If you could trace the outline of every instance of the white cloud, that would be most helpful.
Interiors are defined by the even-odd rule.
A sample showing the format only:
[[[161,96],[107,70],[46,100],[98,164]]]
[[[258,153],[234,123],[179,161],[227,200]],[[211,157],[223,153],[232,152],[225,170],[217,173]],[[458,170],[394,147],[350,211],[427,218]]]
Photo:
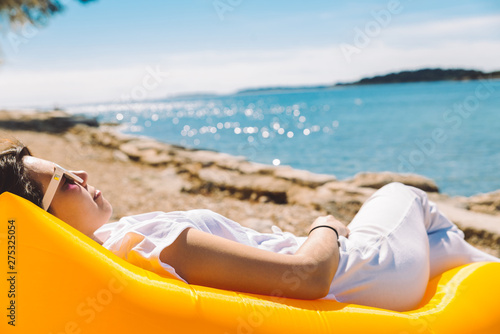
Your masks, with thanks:
[[[390,46],[380,41],[375,41],[367,48],[361,50],[359,54],[352,55],[350,64],[339,50],[336,57],[338,63],[339,75],[338,80],[345,81],[357,79],[367,76],[378,75],[396,71],[429,67],[456,68],[476,69],[488,72],[500,69],[500,65],[498,61],[498,56],[500,53],[500,43],[496,42],[487,42],[483,41],[475,42],[445,42],[432,46],[420,46],[413,48]]]
[[[157,64],[142,64],[120,68],[82,68],[69,71],[57,68],[28,71],[5,67],[0,69],[0,106],[51,106],[55,104],[66,104],[120,100],[123,95],[130,95],[142,82],[147,74],[146,67],[158,68],[171,74],[158,85],[147,92],[146,98],[159,98],[178,93],[197,92],[229,93],[241,88],[286,85],[313,85],[355,80],[362,77],[409,69],[416,69],[424,67],[460,67],[490,71],[499,69],[500,41],[491,30],[500,31],[500,15],[477,18],[459,19],[410,25],[388,25],[379,36],[373,36],[367,46],[359,49],[359,53],[353,54],[349,63],[338,45],[329,45],[324,47],[271,50],[205,51],[165,55]]]
[[[500,15],[487,15],[487,16],[464,18],[456,18],[445,20],[438,20],[436,21],[405,25],[397,27],[393,27],[389,26],[390,30],[388,34],[392,35],[396,40],[400,41],[409,39],[415,43],[415,38],[419,40],[436,40],[440,41],[444,39],[449,39],[451,38],[461,40],[469,39],[480,40],[494,38],[498,39],[498,31],[500,31]]]
[[[421,23],[414,24],[392,25],[388,25],[381,33],[379,39],[392,46],[407,47],[416,48],[430,46],[438,46],[443,43],[465,43],[467,42],[474,43],[482,41],[498,42],[500,36],[498,33],[500,30],[500,15],[491,15],[487,16],[466,18],[459,18]]]
[[[98,101],[114,101],[122,99],[122,95],[131,95],[136,87],[141,85],[146,74],[145,67],[159,68],[164,72],[170,73],[154,90],[148,90],[146,98],[159,98],[178,93],[193,92],[207,92],[228,93],[240,88],[255,86],[280,85],[297,85],[333,82],[331,71],[327,69],[335,51],[334,47],[322,49],[276,51],[198,52],[168,56],[160,63],[112,69],[83,69],[70,71],[58,70],[22,71],[6,70],[0,73],[0,106],[47,106]]]
[[[286,85],[302,85],[324,83],[333,83],[332,69],[332,62],[335,52],[335,47],[303,50],[302,49],[263,51],[229,52],[213,53],[215,52],[193,54],[175,59],[182,59],[186,61],[174,61],[169,59],[165,61],[172,70],[170,87],[171,91],[193,88],[194,91],[205,90],[227,93],[239,88],[263,86]]]
[[[71,71],[54,69],[50,70],[43,69],[38,71],[8,70],[0,71],[0,106],[50,106],[84,102],[118,100],[124,95],[131,95],[135,87],[142,85],[144,77],[148,75],[147,65],[138,65],[125,68],[101,69],[76,69]]]

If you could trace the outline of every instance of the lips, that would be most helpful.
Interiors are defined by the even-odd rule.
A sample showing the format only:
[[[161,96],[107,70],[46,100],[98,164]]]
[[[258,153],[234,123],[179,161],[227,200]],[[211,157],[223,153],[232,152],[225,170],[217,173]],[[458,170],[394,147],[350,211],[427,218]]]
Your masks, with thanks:
[[[93,199],[96,200],[101,194],[101,192],[97,189],[95,189],[94,195]]]

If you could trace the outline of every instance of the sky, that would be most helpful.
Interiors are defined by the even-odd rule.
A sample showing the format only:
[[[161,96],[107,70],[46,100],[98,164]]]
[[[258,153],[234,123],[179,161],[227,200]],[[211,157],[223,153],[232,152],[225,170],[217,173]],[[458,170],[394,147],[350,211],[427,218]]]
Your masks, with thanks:
[[[98,0],[84,5],[72,0],[63,0],[66,10],[50,19],[44,27],[24,26],[12,31],[1,21],[0,42],[3,62],[0,66],[0,108],[48,108],[90,103],[156,99],[182,94],[203,93],[229,94],[241,89],[276,86],[327,85],[393,72],[431,67],[475,69],[485,71],[500,70],[500,2],[496,0],[463,1],[459,0],[384,0],[330,1],[324,0],[185,0],[181,1],[143,0]]]

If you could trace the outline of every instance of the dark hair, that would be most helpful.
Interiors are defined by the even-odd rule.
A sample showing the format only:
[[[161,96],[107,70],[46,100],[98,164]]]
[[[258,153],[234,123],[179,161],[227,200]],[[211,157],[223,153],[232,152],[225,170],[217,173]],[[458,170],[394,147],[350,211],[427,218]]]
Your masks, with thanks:
[[[24,198],[41,207],[42,207],[43,193],[41,185],[29,176],[23,162],[23,156],[31,156],[31,152],[22,142],[5,139],[0,139],[0,193],[9,192]]]

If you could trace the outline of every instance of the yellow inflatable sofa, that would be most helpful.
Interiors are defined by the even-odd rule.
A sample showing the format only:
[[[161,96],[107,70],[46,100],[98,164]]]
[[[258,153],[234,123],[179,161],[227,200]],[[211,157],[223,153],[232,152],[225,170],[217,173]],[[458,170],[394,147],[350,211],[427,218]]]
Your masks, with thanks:
[[[236,333],[240,334],[261,333],[284,334],[327,333],[500,333],[500,263],[475,263],[450,270],[430,281],[425,296],[418,309],[407,312],[399,312],[331,301],[308,301],[239,293],[186,284],[175,279],[163,277],[128,263],[66,224],[27,201],[8,192],[0,195],[1,227],[0,235],[2,276],[0,287],[2,318],[0,333],[46,334],[179,333]]]

